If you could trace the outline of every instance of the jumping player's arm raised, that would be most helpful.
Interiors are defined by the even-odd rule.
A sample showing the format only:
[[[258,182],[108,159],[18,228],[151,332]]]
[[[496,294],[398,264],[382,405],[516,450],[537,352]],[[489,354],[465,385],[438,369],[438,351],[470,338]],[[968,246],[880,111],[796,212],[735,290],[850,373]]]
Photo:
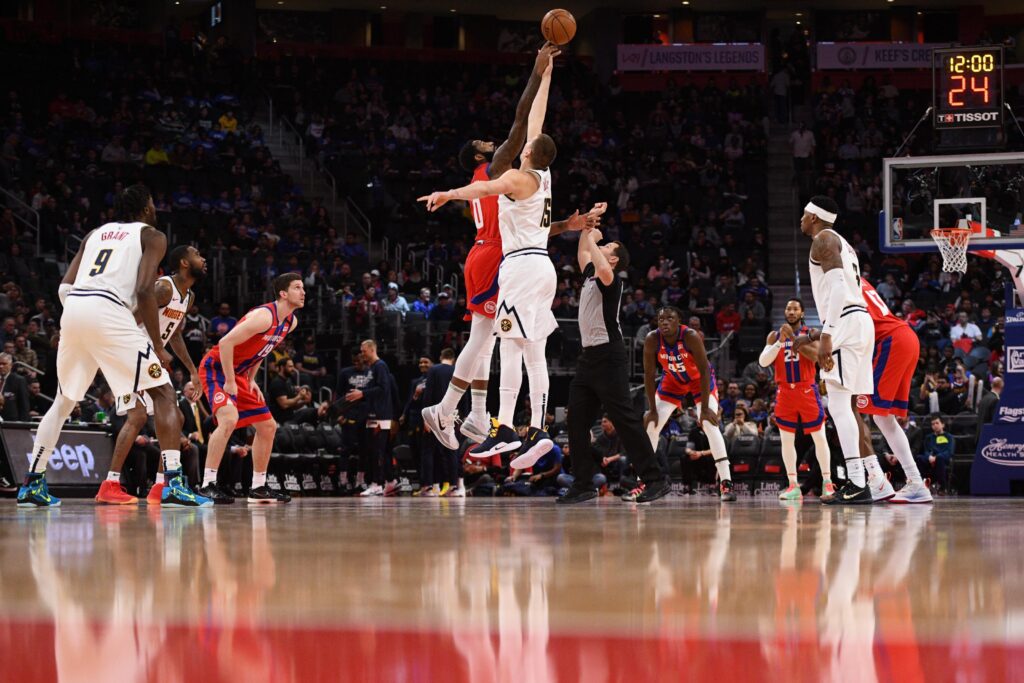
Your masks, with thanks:
[[[683,337],[683,343],[692,358],[700,373],[701,409],[700,422],[708,421],[713,425],[719,425],[718,414],[710,408],[709,401],[711,389],[710,385],[712,373],[706,354],[704,343],[699,333],[693,329],[688,329]]]
[[[843,309],[844,298],[846,290],[844,283],[844,272],[841,251],[841,242],[832,231],[823,231],[814,238],[810,253],[811,260],[819,264],[829,285],[829,302],[827,310],[836,314]],[[821,334],[816,361],[823,370],[830,371],[834,365],[831,331],[839,320],[825,320]]]
[[[545,119],[552,72],[553,60],[546,67],[543,73],[536,97],[534,99],[529,113],[527,131],[527,140],[532,140],[538,136],[543,132],[543,124]]]
[[[604,237],[599,229],[587,229],[581,234],[578,250],[578,258],[581,270],[585,270],[586,266],[592,263],[595,268],[594,276],[606,287],[611,285],[615,277],[614,270],[597,243]]]
[[[549,79],[553,60],[560,52],[557,46],[547,43],[539,50],[531,76],[516,108],[515,119],[507,138],[495,151],[489,167],[489,175],[493,178],[499,177],[511,168],[512,163],[522,150],[527,139],[528,122],[532,107],[541,85],[543,76],[547,74]]]
[[[159,265],[163,260],[166,252],[167,240],[165,235],[152,227],[147,227],[141,232],[142,255],[139,267],[136,291],[137,305],[141,320],[151,340],[155,352],[162,365],[169,369],[172,359],[171,354],[165,349],[159,326],[159,308],[155,294],[155,282]]]
[[[474,182],[468,185],[448,191],[434,192],[429,195],[419,197],[417,201],[425,202],[428,211],[434,212],[449,201],[479,199],[494,195],[504,195],[517,200],[527,198],[539,189],[539,179],[536,173],[511,168],[500,177],[489,181]]]
[[[222,369],[225,380],[223,386],[224,392],[230,396],[237,396],[237,388],[235,376],[234,350],[237,345],[269,329],[273,323],[273,315],[268,308],[257,308],[245,316],[218,344]]]

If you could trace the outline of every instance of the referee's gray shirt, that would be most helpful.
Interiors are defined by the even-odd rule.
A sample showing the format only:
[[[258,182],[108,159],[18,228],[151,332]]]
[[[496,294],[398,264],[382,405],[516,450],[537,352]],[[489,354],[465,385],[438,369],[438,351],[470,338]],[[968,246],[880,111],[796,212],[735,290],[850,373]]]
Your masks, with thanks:
[[[621,306],[622,282],[616,273],[611,284],[606,286],[595,276],[596,268],[591,262],[585,269],[583,274],[585,279],[581,294],[579,310],[579,323],[582,345],[585,348],[616,342],[622,344],[622,335],[619,323],[619,314]]]

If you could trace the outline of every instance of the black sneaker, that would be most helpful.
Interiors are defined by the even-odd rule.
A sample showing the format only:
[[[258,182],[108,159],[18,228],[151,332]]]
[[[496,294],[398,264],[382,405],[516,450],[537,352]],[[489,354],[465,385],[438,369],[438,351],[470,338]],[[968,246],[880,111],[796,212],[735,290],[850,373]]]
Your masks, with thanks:
[[[845,505],[872,504],[873,499],[869,486],[860,487],[848,480],[836,493],[833,499],[828,500],[822,499],[822,504]]]
[[[737,497],[734,491],[734,483],[730,480],[725,480],[720,483],[720,500],[724,502],[731,502],[736,501]]]
[[[556,499],[556,504],[574,504],[584,502],[598,497],[598,491],[592,488],[578,488],[574,485],[569,487],[567,491],[561,496]]]
[[[645,487],[643,491],[636,496],[635,502],[640,503],[650,503],[667,495],[671,492],[672,488],[670,480],[666,478],[665,479]]]
[[[213,483],[200,487],[196,493],[210,499],[217,505],[231,504],[235,502],[235,497],[221,488],[214,481]]]
[[[531,468],[545,455],[553,448],[554,443],[545,430],[530,427],[527,435],[519,450],[518,456],[509,463],[512,469],[522,470]]]
[[[279,498],[277,493],[272,491],[265,485],[250,490],[247,497],[247,502],[253,504],[275,504],[283,501]]]
[[[271,491],[272,494],[277,497],[278,501],[281,503],[287,503],[291,502],[292,498],[288,493],[282,490],[283,491]]]
[[[509,452],[520,448],[522,442],[516,431],[505,425],[500,424],[496,419],[491,418],[491,428],[486,439],[475,449],[468,452],[469,457],[480,459],[488,458],[494,455]]]

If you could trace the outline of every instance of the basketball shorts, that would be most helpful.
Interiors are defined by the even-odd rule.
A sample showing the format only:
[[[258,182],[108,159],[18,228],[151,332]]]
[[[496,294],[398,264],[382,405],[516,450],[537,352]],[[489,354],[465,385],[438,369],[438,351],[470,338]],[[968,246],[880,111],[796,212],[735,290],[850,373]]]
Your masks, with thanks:
[[[500,242],[479,241],[471,248],[465,263],[464,274],[467,300],[466,307],[468,312],[482,315],[488,318],[494,319],[497,304],[499,287],[498,282],[499,267],[502,261],[502,251]]]
[[[124,416],[141,402],[145,407],[148,416],[154,415],[153,401],[143,391],[132,394],[117,395],[115,399],[115,413],[119,416]]]
[[[854,310],[841,319],[832,340],[834,364],[830,371],[821,370],[821,379],[839,385],[856,395],[871,395],[874,390],[872,363],[872,348],[874,344],[874,327],[870,316],[866,310]]]
[[[160,363],[149,337],[139,326],[130,310],[113,294],[101,290],[79,291],[69,293],[61,319],[61,331],[57,354],[57,373],[60,393],[72,400],[81,402],[100,369],[114,396],[133,394],[170,383],[170,376]]]
[[[222,366],[209,356],[205,356],[198,366],[202,390],[210,405],[211,411],[215,418],[218,411],[226,405],[234,405],[239,413],[236,428],[242,428],[255,423],[273,419],[265,401],[246,375],[236,373],[237,395],[231,396],[225,392],[223,386],[225,379]]]
[[[688,383],[684,384],[674,380],[669,376],[665,376],[659,384],[656,391],[657,397],[678,407],[685,407],[687,398],[691,399],[695,407],[700,404],[701,394],[700,378],[692,380]],[[710,382],[710,396],[715,398],[717,404],[718,397],[717,390],[717,381],[712,367]]]
[[[896,333],[878,341],[874,348],[873,363],[874,392],[869,396],[863,396],[858,399],[858,411],[865,414],[903,417],[907,416],[912,379],[917,368],[920,352],[920,342],[915,332],[907,327],[901,327]]]
[[[511,252],[506,255],[500,266],[498,281],[499,288],[498,301],[495,317],[495,335],[504,338],[516,338],[530,340],[543,340],[558,328],[552,309],[557,286],[556,275],[553,264],[545,249],[530,248]]]
[[[775,411],[775,420],[780,430],[794,433],[801,429],[806,433],[810,433],[820,430],[824,424],[825,413],[818,389],[817,384],[799,384],[791,389],[787,386],[779,389]]]

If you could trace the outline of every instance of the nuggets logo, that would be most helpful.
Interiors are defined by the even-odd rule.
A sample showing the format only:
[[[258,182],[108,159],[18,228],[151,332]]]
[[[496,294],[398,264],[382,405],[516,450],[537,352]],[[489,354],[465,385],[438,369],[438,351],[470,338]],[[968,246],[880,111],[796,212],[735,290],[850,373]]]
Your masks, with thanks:
[[[868,396],[864,395],[859,395],[857,398],[857,405],[858,409],[866,409],[869,405],[869,400]]]
[[[486,314],[493,315],[496,311],[496,305],[494,301],[487,301],[484,305],[484,310]]]
[[[131,394],[127,394],[122,397],[122,401],[124,404],[128,404],[131,400]]]
[[[505,318],[500,321],[500,328],[502,332],[509,332],[512,328],[512,324],[511,319]]]
[[[149,365],[147,372],[151,378],[156,379],[160,377],[162,373],[162,369],[159,363],[153,363]]]
[[[226,397],[224,393],[222,392],[217,392],[214,396],[214,403],[216,404],[224,402]]]

